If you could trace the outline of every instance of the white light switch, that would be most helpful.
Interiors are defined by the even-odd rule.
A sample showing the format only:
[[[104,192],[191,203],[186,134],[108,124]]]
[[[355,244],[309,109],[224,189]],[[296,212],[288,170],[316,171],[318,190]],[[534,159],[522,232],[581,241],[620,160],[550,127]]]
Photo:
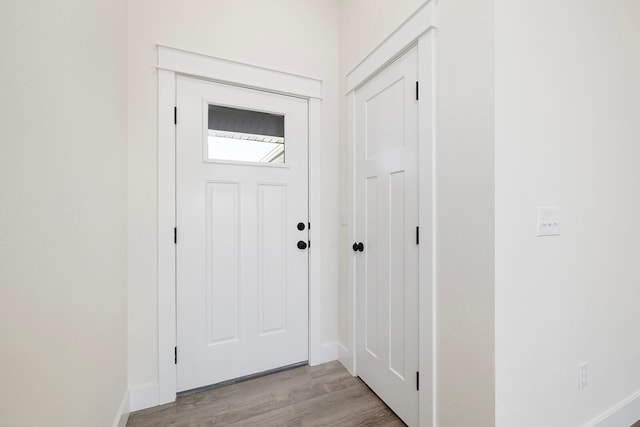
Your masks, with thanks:
[[[583,362],[579,364],[578,365],[578,389],[580,390],[588,386],[588,366],[587,362]]]
[[[555,207],[538,207],[538,237],[545,236],[556,236],[560,235],[560,209]]]
[[[349,224],[349,218],[348,211],[346,210],[340,210],[339,215],[339,217],[340,225],[344,226],[348,226]]]

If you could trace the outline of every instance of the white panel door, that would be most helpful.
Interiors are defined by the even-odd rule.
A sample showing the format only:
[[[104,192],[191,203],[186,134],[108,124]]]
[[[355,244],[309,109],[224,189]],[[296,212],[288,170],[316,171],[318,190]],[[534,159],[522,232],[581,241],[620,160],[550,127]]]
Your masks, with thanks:
[[[307,100],[179,76],[177,88],[177,268],[177,379],[179,392],[308,360],[308,249],[304,248],[308,240],[308,160],[308,111]]]
[[[418,366],[418,248],[416,237],[418,222],[418,113],[416,94],[417,68],[417,49],[412,49],[355,92],[355,226],[357,243],[363,243],[361,251],[354,245],[356,264],[356,365],[358,374],[381,399],[409,425],[418,425],[418,393],[416,385]]]

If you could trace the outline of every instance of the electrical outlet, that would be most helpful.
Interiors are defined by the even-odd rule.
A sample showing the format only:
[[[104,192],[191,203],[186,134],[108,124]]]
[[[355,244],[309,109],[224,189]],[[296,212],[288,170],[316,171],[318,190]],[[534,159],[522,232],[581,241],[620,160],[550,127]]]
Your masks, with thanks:
[[[587,362],[583,362],[579,364],[578,365],[578,389],[580,390],[588,386],[588,366]]]

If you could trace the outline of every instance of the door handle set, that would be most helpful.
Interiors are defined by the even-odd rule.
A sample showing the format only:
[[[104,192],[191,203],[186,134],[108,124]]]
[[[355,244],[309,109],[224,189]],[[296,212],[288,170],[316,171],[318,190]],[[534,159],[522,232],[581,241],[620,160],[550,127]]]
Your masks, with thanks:
[[[362,242],[354,242],[352,246],[353,251],[356,252],[363,252],[364,248],[364,246]]]
[[[302,240],[301,240],[297,242],[297,248],[301,250],[308,249],[306,248],[310,247],[310,242],[308,243]],[[303,222],[299,222],[296,227],[298,231],[304,231],[307,225]]]

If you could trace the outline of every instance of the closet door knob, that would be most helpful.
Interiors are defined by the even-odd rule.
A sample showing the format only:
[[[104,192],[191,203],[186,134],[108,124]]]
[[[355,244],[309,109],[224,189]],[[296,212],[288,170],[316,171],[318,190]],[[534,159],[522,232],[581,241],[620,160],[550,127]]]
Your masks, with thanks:
[[[302,250],[306,249],[308,245],[306,245],[308,244],[304,241],[301,240],[297,242],[297,247]]]
[[[358,242],[356,243],[354,242],[352,246],[353,251],[358,252],[363,252],[364,248],[364,246],[362,242]]]

